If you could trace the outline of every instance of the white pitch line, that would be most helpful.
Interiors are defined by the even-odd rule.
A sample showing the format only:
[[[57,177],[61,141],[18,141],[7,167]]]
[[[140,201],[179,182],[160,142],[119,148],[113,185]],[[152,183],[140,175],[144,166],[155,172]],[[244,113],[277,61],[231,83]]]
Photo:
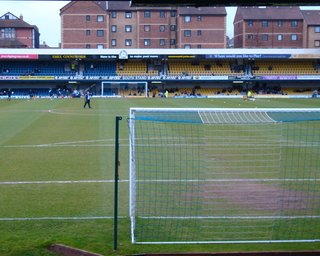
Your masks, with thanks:
[[[320,218],[320,216],[316,216],[318,215],[314,216],[157,216],[139,217],[137,218],[146,219],[293,219],[316,218]]]
[[[172,183],[183,182],[259,182],[280,181],[297,181],[301,182],[306,181],[320,181],[320,179],[202,179],[204,180],[196,179],[185,179],[181,180],[136,180],[136,182],[143,183],[169,183],[174,182]],[[114,182],[113,178],[112,180],[50,180],[28,181],[0,181],[0,185],[13,185],[34,184],[66,184],[89,183],[114,183]],[[118,182],[125,183],[129,182],[129,180],[118,180]]]
[[[75,145],[69,144],[64,144],[60,145],[54,144],[39,144],[35,145],[10,145],[0,146],[0,147],[5,148],[37,148],[46,147],[50,148],[63,147],[114,147],[114,144],[94,144],[90,145],[86,144],[73,144]],[[122,147],[127,146],[129,145],[120,145]]]
[[[71,141],[66,141],[50,143],[42,144],[34,144],[14,145],[6,145],[0,146],[0,147],[5,148],[28,148],[47,147],[109,147],[114,146],[114,143],[102,144],[79,144],[82,143],[87,143],[106,142],[114,142],[114,139],[102,139],[98,140],[91,140]],[[123,141],[128,141],[128,139],[119,139]],[[119,146],[128,146],[128,144],[123,144]]]
[[[50,110],[45,111],[51,114],[66,115],[84,116],[109,116],[113,117],[116,115],[111,113],[113,112],[109,111],[104,111],[100,112],[96,110],[95,112],[83,112],[87,110],[81,111],[81,110],[77,112],[67,111],[59,111],[54,109],[50,109]],[[127,113],[126,114],[122,116],[125,118]]]
[[[6,181],[0,182],[0,185],[15,185],[32,184],[68,184],[87,183],[114,183],[114,180],[80,180],[74,181],[68,180],[70,181]],[[117,182],[123,182],[121,183],[129,182],[129,180],[120,180]]]
[[[204,180],[196,179],[185,179],[179,180],[173,179],[175,180],[136,180],[136,182],[143,183],[169,183],[174,182],[172,183],[183,182],[197,182],[201,183],[210,182],[259,182],[280,181],[295,181],[299,182],[310,181],[320,181],[320,179],[202,179]],[[46,181],[0,181],[0,185],[13,185],[34,184],[66,184],[89,183],[114,183],[114,182],[113,178],[109,180],[68,180]],[[122,183],[126,183],[130,181],[126,179],[122,180],[118,180],[118,182]]]
[[[0,218],[0,221],[30,221],[47,220],[89,220],[108,219],[114,219],[114,217],[112,216],[94,216],[90,217],[37,217],[13,218]],[[124,216],[118,216],[118,218],[127,218]]]

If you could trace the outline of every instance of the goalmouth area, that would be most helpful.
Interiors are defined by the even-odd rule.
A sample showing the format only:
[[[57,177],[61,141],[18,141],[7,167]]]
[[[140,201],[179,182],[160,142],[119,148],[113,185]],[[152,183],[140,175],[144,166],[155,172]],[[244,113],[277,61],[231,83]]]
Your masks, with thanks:
[[[316,242],[320,241],[320,180],[318,171],[320,146],[320,109],[235,109],[221,108],[209,109],[131,108],[130,116],[130,207],[132,242],[154,244],[169,243],[259,243]]]

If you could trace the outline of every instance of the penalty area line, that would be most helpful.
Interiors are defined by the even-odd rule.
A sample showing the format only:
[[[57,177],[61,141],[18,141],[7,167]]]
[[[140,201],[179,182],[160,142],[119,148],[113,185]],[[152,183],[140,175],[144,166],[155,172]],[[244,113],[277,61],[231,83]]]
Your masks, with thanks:
[[[0,221],[31,221],[48,220],[90,220],[109,219],[114,219],[114,217],[112,216],[102,216],[76,217],[66,216],[68,217],[34,217],[8,218],[0,218]],[[123,219],[127,217],[123,216],[119,216],[117,217]]]
[[[0,182],[0,185],[14,185],[31,184],[68,184],[87,183],[114,183],[114,180],[80,180],[74,181],[71,180],[67,181],[8,181]],[[120,180],[117,182],[129,182],[129,180]]]

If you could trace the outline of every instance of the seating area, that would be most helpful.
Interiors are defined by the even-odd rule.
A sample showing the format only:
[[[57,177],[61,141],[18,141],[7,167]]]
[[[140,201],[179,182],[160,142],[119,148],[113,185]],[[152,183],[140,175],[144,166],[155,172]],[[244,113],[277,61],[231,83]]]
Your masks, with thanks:
[[[97,62],[93,63],[85,63],[84,66],[83,75],[86,76],[113,76],[117,75],[116,70],[117,67],[116,62]]]
[[[71,61],[27,61],[27,65],[25,61],[2,61],[0,64],[0,76],[81,76],[96,76],[100,77],[105,76],[156,76],[160,75],[179,76],[267,76],[297,76],[320,75],[320,65],[317,61],[311,60],[263,60],[259,59],[252,61],[245,62],[237,60],[172,60],[170,59],[166,62],[158,62],[157,66],[153,61],[137,60],[83,61],[79,62]]]
[[[16,61],[12,62],[9,61],[5,62],[0,62],[0,75],[13,76],[74,76],[77,71],[71,70],[70,66],[68,62],[28,62],[28,65],[21,61]]]
[[[174,60],[168,62],[168,74],[170,75],[179,76],[183,75],[190,76],[205,76],[216,75],[220,76],[225,75],[235,75],[240,74],[238,75],[244,74],[244,70],[238,65],[234,63],[230,63],[227,61],[196,61],[192,62],[182,61],[178,61]]]
[[[254,64],[252,66],[252,73],[254,76],[261,75],[319,75],[320,71],[316,68],[316,66],[314,62],[309,60],[293,60],[288,63],[288,61],[274,60],[256,60]]]
[[[140,76],[151,75],[149,74],[148,73],[147,66],[145,62],[141,61],[137,60],[139,61],[133,61],[123,62],[117,63],[116,74],[120,76]]]

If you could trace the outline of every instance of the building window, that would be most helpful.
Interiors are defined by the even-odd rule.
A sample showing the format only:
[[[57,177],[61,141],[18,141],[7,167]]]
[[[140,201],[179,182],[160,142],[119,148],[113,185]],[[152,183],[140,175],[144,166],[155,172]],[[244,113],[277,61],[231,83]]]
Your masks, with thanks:
[[[117,12],[116,11],[112,11],[111,14],[111,18],[117,18]]]
[[[261,40],[264,41],[268,41],[268,35],[267,34],[263,34],[262,36],[261,34]]]
[[[117,40],[116,39],[112,39],[111,41],[111,45],[114,46],[118,45],[117,44]]]
[[[176,12],[177,11],[173,10],[171,11],[170,12],[170,16],[172,17],[176,17]]]
[[[125,32],[132,32],[132,26],[130,25],[125,25]]]
[[[184,37],[191,37],[191,30],[185,30],[184,33]]]
[[[86,36],[90,36],[91,32],[90,30],[86,30]]]
[[[189,44],[185,44],[184,47],[186,49],[190,49],[191,47],[191,45]]]
[[[146,32],[150,32],[151,28],[151,26],[149,25],[144,25],[144,31]]]
[[[202,48],[201,44],[198,44],[197,47],[198,49]]]
[[[320,47],[320,40],[315,40],[314,43],[314,47]]]
[[[165,46],[165,39],[159,39],[159,45],[161,46]]]
[[[262,21],[262,27],[268,27],[268,22],[269,21],[266,20]]]
[[[144,18],[150,18],[151,16],[151,12],[149,11],[144,11]]]
[[[185,23],[190,23],[191,21],[191,16],[185,16],[184,19]]]
[[[197,36],[201,36],[202,34],[202,30],[197,30]]]
[[[104,22],[104,16],[102,15],[98,15],[97,18],[97,22]]]
[[[284,26],[283,25],[283,21],[282,20],[278,20],[277,22],[277,26],[280,27]]]
[[[202,16],[200,15],[198,16],[197,17],[197,21],[202,21]]]
[[[160,25],[159,27],[159,31],[162,32],[166,31],[165,30],[165,25]]]
[[[131,19],[132,17],[132,12],[130,11],[126,11],[125,14],[125,18],[127,19]]]
[[[97,44],[97,49],[103,49],[104,47],[104,45],[102,44]]]
[[[170,25],[170,31],[176,31],[176,25]]]
[[[89,49],[91,48],[91,45],[90,44],[86,44],[86,48]]]
[[[247,40],[253,40],[254,39],[254,35],[252,34],[248,34],[247,38],[249,39]]]
[[[116,25],[112,25],[111,28],[111,32],[113,32],[113,33],[117,32],[117,26]]]
[[[291,22],[291,27],[297,27],[298,25],[298,21],[294,20],[292,21]]]
[[[130,39],[125,39],[125,46],[131,46],[132,44],[132,40]]]
[[[151,44],[151,40],[149,39],[144,39],[144,46],[150,46]]]
[[[283,36],[284,35],[281,34],[277,35],[277,39],[278,41],[282,41],[283,40]]]
[[[16,38],[16,33],[14,28],[5,28],[1,29],[1,38]]]
[[[176,45],[176,39],[170,39],[170,45]]]
[[[165,11],[160,11],[159,16],[160,14],[160,18],[165,18]]]
[[[253,25],[253,21],[252,20],[248,20],[247,22],[247,26],[250,27],[254,26]]]
[[[314,29],[315,34],[316,33],[320,33],[320,26],[315,26]]]
[[[292,42],[293,41],[297,41],[298,39],[298,38],[297,34],[292,34],[291,37]]]
[[[97,30],[97,37],[103,37],[104,35],[104,30]]]
[[[90,21],[90,15],[86,15],[86,21]]]

